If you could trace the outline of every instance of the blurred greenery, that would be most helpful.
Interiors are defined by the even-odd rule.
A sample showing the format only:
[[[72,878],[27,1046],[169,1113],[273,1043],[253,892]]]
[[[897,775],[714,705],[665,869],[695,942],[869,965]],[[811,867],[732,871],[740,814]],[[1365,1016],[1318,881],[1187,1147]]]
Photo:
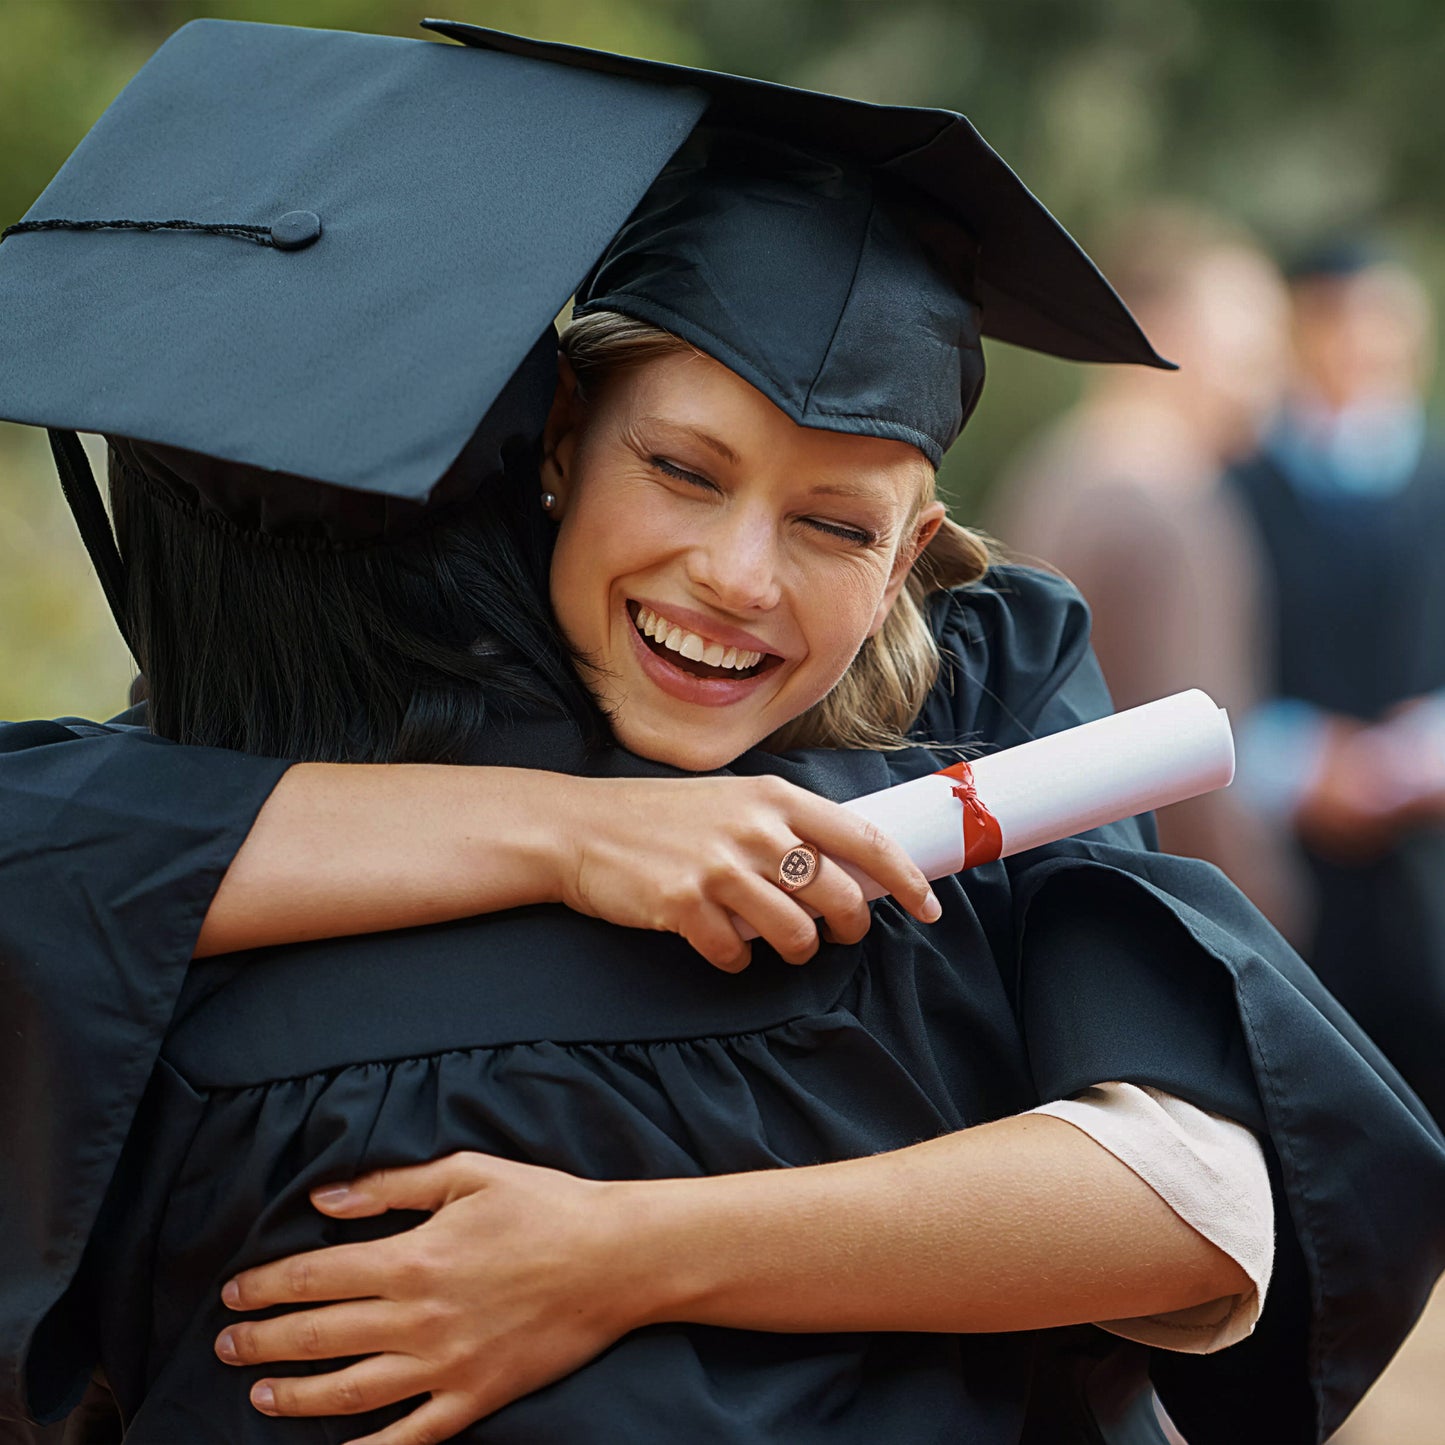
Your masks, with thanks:
[[[1445,6],[1433,0],[918,0],[437,0],[447,16],[545,37],[774,78],[887,102],[938,105],[963,110],[1086,245],[1125,206],[1161,195],[1196,200],[1244,222],[1285,252],[1327,232],[1365,224],[1393,238],[1440,295],[1445,289],[1445,110],[1436,103],[1445,64]],[[0,225],[20,218],[108,102],[168,33],[196,15],[410,34],[430,7],[395,0],[0,0]],[[0,717],[109,714],[123,704],[130,668],[55,486],[43,437],[0,425]],[[980,499],[1012,450],[1076,393],[1078,369],[996,345],[985,402],[944,469],[944,483],[965,515]]]

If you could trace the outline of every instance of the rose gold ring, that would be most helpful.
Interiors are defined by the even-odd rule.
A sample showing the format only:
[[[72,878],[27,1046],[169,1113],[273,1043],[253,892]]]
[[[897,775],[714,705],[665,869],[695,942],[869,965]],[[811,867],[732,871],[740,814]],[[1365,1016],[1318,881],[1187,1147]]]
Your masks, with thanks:
[[[783,856],[779,868],[778,885],[789,893],[799,891],[813,881],[819,869],[819,853],[809,845],[800,843],[792,848]]]

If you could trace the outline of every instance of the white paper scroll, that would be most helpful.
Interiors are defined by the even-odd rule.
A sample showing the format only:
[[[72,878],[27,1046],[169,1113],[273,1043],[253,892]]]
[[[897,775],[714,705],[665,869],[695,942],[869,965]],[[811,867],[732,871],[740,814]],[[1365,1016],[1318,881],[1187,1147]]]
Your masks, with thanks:
[[[1234,774],[1234,746],[1227,714],[1201,690],[1191,690],[970,761],[978,798],[999,825],[1003,857],[1227,786]],[[948,876],[970,865],[964,855],[963,804],[954,794],[955,779],[938,772],[846,803],[900,842],[930,880]],[[850,868],[871,900],[886,891],[873,880]]]

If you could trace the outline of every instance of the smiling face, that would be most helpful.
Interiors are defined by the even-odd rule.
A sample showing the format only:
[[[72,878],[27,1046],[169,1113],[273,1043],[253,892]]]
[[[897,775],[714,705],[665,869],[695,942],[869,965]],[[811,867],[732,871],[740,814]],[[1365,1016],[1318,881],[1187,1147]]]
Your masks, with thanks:
[[[685,351],[617,369],[585,404],[578,401],[565,371],[549,432],[545,485],[558,496],[559,533],[551,571],[551,598],[562,630],[585,658],[585,682],[611,718],[618,741],[640,755],[694,771],[721,767],[807,710],[837,684],[866,638],[880,628],[916,554],[939,526],[944,508],[931,500],[932,471],[919,451],[903,442],[800,427],[743,379],[708,357]]]

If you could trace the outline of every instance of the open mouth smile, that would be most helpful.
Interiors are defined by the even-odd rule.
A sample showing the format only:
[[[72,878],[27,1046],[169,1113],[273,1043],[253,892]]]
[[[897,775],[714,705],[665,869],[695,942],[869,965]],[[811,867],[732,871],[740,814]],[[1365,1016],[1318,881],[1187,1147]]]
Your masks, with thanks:
[[[731,643],[709,636],[671,618],[647,604],[629,600],[627,609],[640,653],[649,675],[668,691],[692,701],[730,701],[752,691],[751,684],[784,661],[780,655]]]
[[[672,621],[650,608],[637,603],[633,619],[634,625],[653,651],[664,656],[664,660],[697,677],[745,677],[761,669],[765,659],[780,660],[771,654],[737,647],[711,640]]]

